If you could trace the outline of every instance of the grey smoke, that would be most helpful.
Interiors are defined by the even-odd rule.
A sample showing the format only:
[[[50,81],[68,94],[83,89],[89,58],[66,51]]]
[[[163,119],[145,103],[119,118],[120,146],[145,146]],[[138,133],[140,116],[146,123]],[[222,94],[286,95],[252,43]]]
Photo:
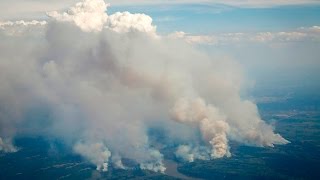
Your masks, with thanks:
[[[105,12],[108,5],[101,0],[85,0],[65,13],[54,12],[48,13],[50,17],[46,23],[0,23],[0,85],[0,149],[9,152],[14,150],[11,140],[18,134],[36,134],[58,138],[73,146],[74,152],[80,154],[90,162],[96,165],[98,170],[107,171],[109,163],[119,168],[126,168],[122,162],[124,158],[133,160],[143,169],[164,172],[163,156],[157,147],[153,146],[147,132],[150,124],[161,124],[167,131],[170,140],[183,145],[178,147],[176,155],[188,161],[196,159],[211,159],[231,156],[232,151],[228,144],[229,140],[256,146],[271,146],[289,143],[281,135],[274,133],[273,127],[267,124],[260,118],[257,107],[253,102],[241,98],[240,92],[243,88],[244,81],[241,68],[234,61],[223,59],[214,59],[191,45],[180,40],[158,36],[150,17],[144,14],[118,13],[109,16]],[[201,132],[201,140],[194,138],[195,134],[190,128]],[[204,141],[206,148],[202,147],[199,141]],[[44,111],[48,116],[42,118]]]

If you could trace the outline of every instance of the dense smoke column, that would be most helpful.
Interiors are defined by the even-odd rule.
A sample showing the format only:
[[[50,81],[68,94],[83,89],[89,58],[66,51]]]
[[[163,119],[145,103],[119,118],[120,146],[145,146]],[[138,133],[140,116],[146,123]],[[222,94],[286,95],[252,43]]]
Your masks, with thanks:
[[[12,142],[16,134],[34,134],[58,138],[64,141],[73,148],[74,152],[96,165],[98,170],[107,171],[111,163],[115,168],[127,169],[122,159],[130,159],[137,163],[141,169],[164,172],[163,156],[147,133],[150,124],[159,124],[168,131],[168,142],[178,144],[176,156],[189,161],[200,159],[206,160],[230,156],[229,139],[250,145],[261,146],[272,146],[289,142],[274,132],[272,127],[261,120],[255,104],[240,97],[240,90],[244,88],[241,70],[232,60],[214,59],[191,45],[180,40],[157,35],[156,28],[152,23],[152,18],[144,14],[132,14],[128,12],[120,12],[110,15],[106,13],[108,5],[102,0],[83,0],[66,12],[48,12],[49,21],[21,21],[0,23],[0,95],[0,151],[16,152]],[[201,143],[196,137],[192,130],[199,130],[201,134]],[[44,111],[48,118],[41,118]]]

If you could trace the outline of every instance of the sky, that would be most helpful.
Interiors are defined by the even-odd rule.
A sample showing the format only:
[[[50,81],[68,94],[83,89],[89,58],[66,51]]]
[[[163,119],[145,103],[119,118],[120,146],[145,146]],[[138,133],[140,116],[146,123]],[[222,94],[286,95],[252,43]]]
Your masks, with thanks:
[[[193,0],[153,1],[145,0],[125,1],[118,1],[112,0],[107,2],[112,6],[107,9],[111,13],[119,11],[128,11],[132,13],[144,13],[150,15],[157,26],[159,33],[170,33],[176,31],[186,31],[189,33],[201,35],[216,33],[259,32],[292,31],[298,28],[316,26],[320,24],[320,5],[319,1],[307,0],[268,1],[262,0],[255,1],[251,0],[241,1],[229,0],[225,1],[215,0],[191,1]],[[53,1],[43,0],[14,0],[10,1],[0,0],[0,20],[41,19],[46,19],[46,12],[57,10],[65,10],[78,0],[57,0]]]
[[[255,84],[256,88],[260,87],[271,86],[275,88],[278,86],[303,87],[304,91],[315,92],[320,87],[317,78],[319,76],[320,64],[319,42],[320,8],[319,2],[315,1],[227,1],[220,2],[211,1],[205,2],[174,3],[170,4],[162,3],[155,5],[146,4],[138,5],[117,5],[109,8],[111,12],[128,10],[132,12],[143,12],[149,14],[153,19],[159,32],[165,34],[169,34],[175,31],[183,31],[190,41],[200,44],[211,53],[229,57],[241,63],[244,67],[249,77]],[[249,39],[255,39],[250,42],[246,41]]]
[[[233,156],[228,141],[233,141],[250,146],[269,147],[291,143],[276,132],[274,126],[261,119],[255,100],[250,93],[255,88],[269,95],[269,91],[278,92],[280,96],[299,93],[319,96],[320,58],[320,2],[311,0],[252,0],[234,1],[209,0],[197,1],[190,0],[152,1],[147,0],[131,1],[110,1],[111,6],[102,0],[84,0],[77,4],[72,0],[63,1],[17,0],[0,2],[0,151],[15,152],[14,138],[18,135],[34,134],[61,139],[69,145],[75,153],[80,155],[96,166],[98,170],[107,171],[110,164],[121,169],[128,168],[121,162],[122,157],[134,160],[141,168],[159,172],[165,172],[164,155],[147,132],[149,128],[162,128],[165,132],[164,144],[172,143],[177,145],[175,155],[179,158],[191,162],[197,159],[207,160]]]
[[[225,5],[203,4],[179,4],[179,5],[135,6],[121,7],[123,6],[110,7],[110,11],[122,11],[126,9],[132,12],[143,12],[152,16],[160,31],[165,32],[169,32],[183,30],[187,30],[191,33],[198,34],[208,34],[218,32],[248,32],[271,31],[282,31],[291,30],[296,28],[313,26],[319,24],[320,15],[319,11],[320,5],[286,6],[281,6],[261,8],[239,7],[233,7]]]

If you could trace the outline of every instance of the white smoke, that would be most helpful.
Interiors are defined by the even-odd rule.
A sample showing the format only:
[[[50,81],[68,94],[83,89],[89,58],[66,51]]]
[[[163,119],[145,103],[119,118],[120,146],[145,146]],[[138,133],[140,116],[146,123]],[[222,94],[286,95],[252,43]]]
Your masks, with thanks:
[[[17,150],[17,149],[12,143],[11,139],[5,139],[3,140],[0,136],[0,153],[1,151],[9,153],[16,152]]]
[[[108,169],[108,164],[111,153],[106,146],[102,143],[87,144],[83,143],[77,143],[74,147],[74,151],[79,154],[88,159],[92,163],[97,165],[97,170],[107,171]]]
[[[199,98],[193,100],[181,99],[177,101],[173,109],[173,118],[178,121],[184,123],[191,123],[197,125],[200,129],[204,139],[210,143],[212,147],[212,151],[211,156],[214,158],[220,158],[224,156],[230,156],[228,144],[227,134],[229,130],[229,125],[225,121],[225,116],[221,115],[217,108],[211,105],[207,106],[203,100]]]
[[[116,168],[127,168],[121,159],[130,159],[139,164],[140,168],[164,173],[163,156],[148,134],[148,127],[153,124],[160,124],[167,128],[170,141],[183,144],[190,144],[190,148],[181,145],[175,155],[189,161],[230,156],[229,140],[259,146],[270,146],[289,143],[284,138],[273,132],[273,127],[261,120],[256,105],[240,97],[240,92],[243,88],[243,80],[241,70],[233,61],[224,59],[214,59],[186,43],[181,41],[159,36],[149,16],[143,14],[117,13],[109,16],[106,12],[108,4],[101,0],[84,0],[65,13],[53,12],[49,13],[50,18],[45,25],[28,25],[17,34],[11,28],[8,35],[6,26],[0,32],[0,102],[0,136],[14,138],[15,134],[37,134],[59,138],[74,147],[74,151],[96,165],[98,170],[106,171],[110,161]],[[186,125],[193,129],[200,130],[203,141],[199,142],[192,132],[185,131]],[[1,139],[3,151],[9,145]],[[205,142],[209,150],[198,145]],[[42,118],[45,111],[47,119]]]
[[[201,160],[208,160],[210,159],[209,152],[210,154],[210,150],[206,147],[201,146],[193,147],[189,145],[180,145],[175,153],[176,157],[181,160],[189,162],[193,162],[198,159]]]
[[[163,157],[163,156],[158,150],[150,149],[149,151],[150,157],[151,157],[149,161],[145,162],[140,164],[140,168],[143,169],[150,170],[152,171],[164,173],[164,172],[166,169],[162,161]]]
[[[113,167],[114,167],[118,169],[126,169],[126,168],[123,163],[120,156],[116,154],[115,153],[112,157],[112,159]]]

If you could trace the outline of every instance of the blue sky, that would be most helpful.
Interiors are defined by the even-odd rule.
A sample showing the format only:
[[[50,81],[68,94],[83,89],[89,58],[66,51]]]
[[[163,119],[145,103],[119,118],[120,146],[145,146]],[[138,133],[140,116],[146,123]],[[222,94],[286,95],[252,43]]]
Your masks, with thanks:
[[[105,2],[110,3],[109,14],[118,11],[128,11],[134,13],[144,13],[149,15],[154,19],[154,23],[158,26],[158,32],[163,33],[169,33],[173,31],[184,31],[195,34],[208,34],[218,32],[241,32],[264,31],[283,31],[300,27],[316,26],[320,24],[320,1],[314,0],[222,0],[156,0],[109,0]],[[33,19],[46,18],[45,12],[57,10],[63,11],[80,0],[56,0],[52,1],[46,0],[16,0],[4,1],[0,0],[0,21],[7,20]]]
[[[246,32],[269,31],[284,31],[301,27],[308,27],[320,24],[320,5],[281,6],[264,8],[250,8],[232,7],[224,5],[186,4],[186,5],[181,4],[177,5],[160,5],[148,6],[111,6],[108,11],[111,13],[118,11],[126,11],[138,13],[146,13],[152,17],[160,32],[166,33],[174,31],[186,31],[195,34],[207,34],[219,32]]]

